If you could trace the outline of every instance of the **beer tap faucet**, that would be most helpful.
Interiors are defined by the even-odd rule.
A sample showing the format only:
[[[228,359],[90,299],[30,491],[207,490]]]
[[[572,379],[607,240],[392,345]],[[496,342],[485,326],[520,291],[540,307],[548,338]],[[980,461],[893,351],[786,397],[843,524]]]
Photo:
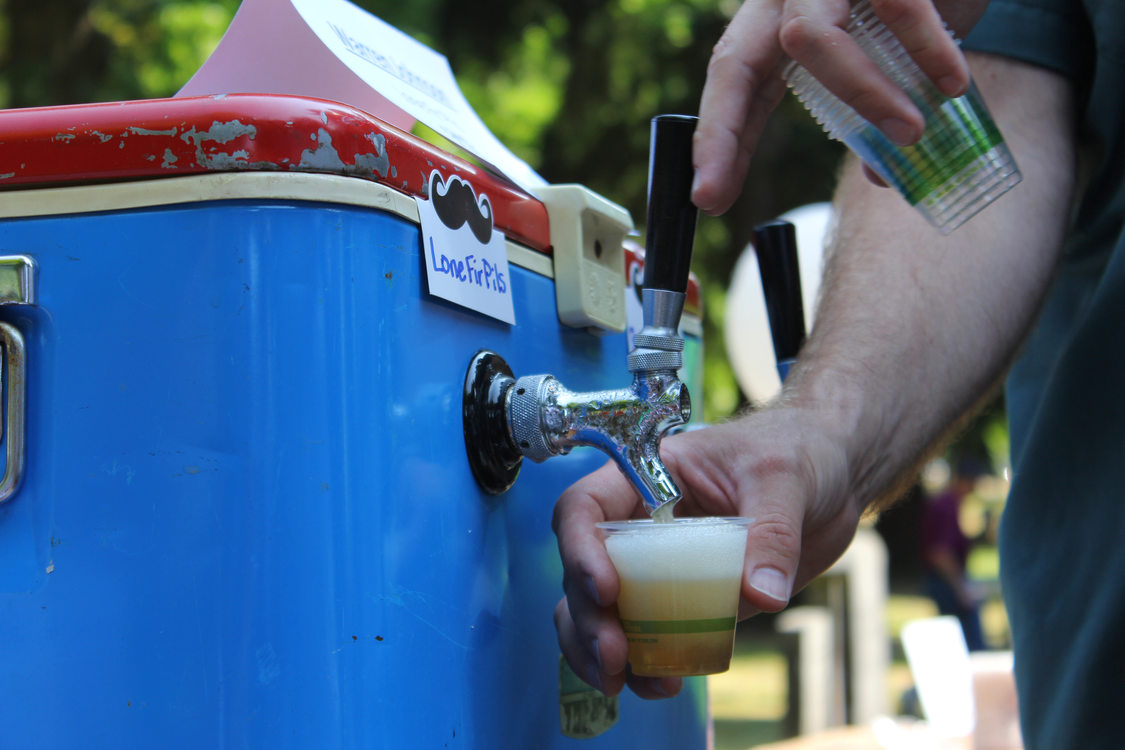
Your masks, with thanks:
[[[549,373],[515,378],[503,359],[493,352],[479,351],[470,365],[465,384],[463,413],[470,464],[479,484],[493,495],[507,490],[515,480],[524,456],[538,463],[582,445],[597,447],[611,458],[635,487],[650,515],[677,502],[682,494],[659,456],[659,444],[665,432],[690,420],[691,402],[687,387],[676,374],[682,365],[683,340],[677,331],[685,300],[697,212],[689,199],[693,173],[691,150],[696,117],[662,115],[652,120],[643,291],[643,329],[636,334],[626,362],[633,381],[625,388],[588,392],[572,392]]]
[[[773,220],[754,227],[753,244],[757,257],[767,314],[779,377],[783,383],[805,339],[806,331],[795,225],[783,220]]]

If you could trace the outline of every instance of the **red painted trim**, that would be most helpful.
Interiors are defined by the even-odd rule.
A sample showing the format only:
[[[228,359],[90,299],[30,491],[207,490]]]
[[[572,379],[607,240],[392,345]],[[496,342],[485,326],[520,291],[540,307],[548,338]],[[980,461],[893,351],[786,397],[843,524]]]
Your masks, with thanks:
[[[685,312],[700,318],[703,318],[703,305],[702,301],[701,288],[697,278],[694,274],[690,274],[688,284],[687,294],[685,302]]]
[[[510,238],[539,251],[550,252],[549,222],[544,205],[507,181],[352,107],[331,101],[287,95],[233,94],[229,95],[89,104],[0,111],[0,189],[151,178],[220,172],[257,171],[306,172],[336,174],[374,181],[411,195],[425,195],[429,173],[436,167],[445,178],[455,173],[491,199],[496,225]],[[685,310],[698,316],[701,312],[700,287],[694,278],[690,279]]]
[[[428,176],[435,167],[446,177],[455,173],[491,199],[496,224],[509,238],[546,253],[550,247],[549,223],[544,205],[511,183],[350,106],[313,98],[278,95],[234,94],[223,96],[149,100],[0,111],[0,188],[99,182],[221,172],[254,171],[316,172],[349,176],[378,182],[411,195],[425,195]]]

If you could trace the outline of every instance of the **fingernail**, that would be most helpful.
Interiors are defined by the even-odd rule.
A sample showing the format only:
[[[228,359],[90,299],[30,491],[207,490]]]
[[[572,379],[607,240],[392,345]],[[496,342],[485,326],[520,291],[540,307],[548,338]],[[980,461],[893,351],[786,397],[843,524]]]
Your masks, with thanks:
[[[593,664],[588,664],[585,670],[585,678],[588,684],[600,691],[602,690],[602,683],[599,669]]]
[[[880,131],[890,140],[897,145],[902,146],[910,145],[916,141],[918,136],[913,127],[903,120],[896,118],[886,118],[880,122],[878,126]]]
[[[603,606],[599,596],[597,587],[592,576],[586,576],[585,581],[585,586],[590,597],[598,606]]]
[[[955,97],[962,95],[966,92],[967,87],[963,85],[962,80],[954,76],[946,76],[939,79],[937,82],[938,87],[946,96]]]
[[[596,637],[592,639],[591,650],[596,662],[598,671],[604,671],[599,649],[599,639]]]
[[[673,697],[680,692],[681,686],[677,684],[676,689],[668,689],[665,685],[665,678],[653,678],[650,682],[650,687],[654,692],[663,697]]]
[[[780,602],[787,602],[790,597],[789,583],[786,575],[779,570],[769,567],[760,567],[753,572],[749,581],[751,586],[758,591]]]

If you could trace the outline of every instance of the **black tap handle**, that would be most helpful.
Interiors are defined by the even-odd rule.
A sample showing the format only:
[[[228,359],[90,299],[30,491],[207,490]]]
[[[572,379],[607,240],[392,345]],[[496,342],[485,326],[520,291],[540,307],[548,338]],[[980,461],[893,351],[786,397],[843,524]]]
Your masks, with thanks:
[[[652,119],[651,128],[645,263],[643,288],[685,292],[687,288],[695,226],[698,212],[690,197],[694,171],[692,159],[692,140],[698,118],[684,115],[660,115]]]
[[[757,256],[775,355],[778,362],[784,362],[795,358],[805,338],[805,326],[795,228],[790,222],[774,220],[755,227],[753,241]]]

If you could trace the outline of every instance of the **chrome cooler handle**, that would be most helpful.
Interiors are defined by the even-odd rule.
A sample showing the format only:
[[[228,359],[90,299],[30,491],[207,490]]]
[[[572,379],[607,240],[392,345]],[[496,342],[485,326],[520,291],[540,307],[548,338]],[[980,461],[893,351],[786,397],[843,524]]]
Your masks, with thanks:
[[[3,349],[3,368],[0,377],[6,378],[7,403],[4,410],[6,414],[2,429],[6,442],[6,458],[4,472],[0,482],[0,504],[7,502],[18,490],[22,479],[26,456],[26,351],[22,334],[11,324],[0,322],[0,345]]]
[[[0,435],[5,439],[5,467],[0,482],[0,506],[10,500],[19,489],[26,464],[26,349],[23,336],[15,325],[0,321],[0,347],[2,354],[0,365],[0,392],[6,393],[6,403],[1,405],[4,417],[0,424]],[[36,292],[37,265],[32,257],[25,255],[0,256],[0,307],[10,305],[37,305]]]

